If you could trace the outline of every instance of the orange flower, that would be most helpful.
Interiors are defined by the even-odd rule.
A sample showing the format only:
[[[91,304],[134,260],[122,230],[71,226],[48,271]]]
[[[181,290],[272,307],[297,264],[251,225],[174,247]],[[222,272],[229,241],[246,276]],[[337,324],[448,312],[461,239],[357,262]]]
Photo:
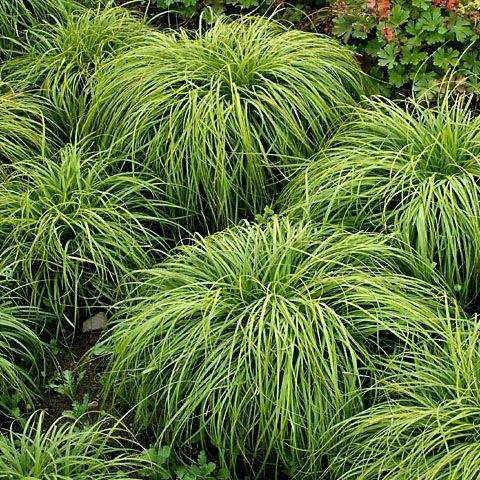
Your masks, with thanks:
[[[391,28],[387,27],[383,27],[382,30],[382,34],[384,38],[387,42],[391,42],[395,37],[395,33],[394,32]]]
[[[391,9],[391,0],[367,0],[367,8],[371,11],[375,12],[379,19],[383,19],[388,17],[390,13]]]
[[[458,0],[445,0],[445,9],[450,12],[451,11],[455,10],[458,5]]]

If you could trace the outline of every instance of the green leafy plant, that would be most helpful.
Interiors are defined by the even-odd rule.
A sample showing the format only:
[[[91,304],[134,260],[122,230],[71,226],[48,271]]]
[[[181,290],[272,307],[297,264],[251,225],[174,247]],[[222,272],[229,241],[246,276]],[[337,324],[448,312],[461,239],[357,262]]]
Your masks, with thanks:
[[[429,330],[439,319],[438,293],[425,283],[400,274],[411,269],[419,260],[387,245],[385,238],[374,235],[350,234],[330,228],[317,229],[309,224],[291,224],[288,220],[273,217],[265,225],[247,224],[204,238],[198,238],[192,245],[181,247],[156,268],[139,277],[139,287],[119,315],[117,324],[105,339],[112,343],[113,351],[105,381],[106,392],[134,407],[137,426],[155,429],[159,442],[186,451],[199,444],[207,450],[213,445],[218,452],[222,466],[228,467],[233,479],[238,464],[258,475],[265,469],[273,479],[282,471],[297,472],[304,469],[311,454],[318,451],[321,437],[333,423],[363,409],[362,389],[369,375],[375,375],[374,353],[394,349],[398,339],[402,345],[414,340],[416,328]]]
[[[143,40],[149,31],[141,20],[132,16],[129,11],[123,8],[112,7],[100,8],[71,12],[67,17],[30,30],[28,35],[21,43],[22,53],[2,66],[3,77],[19,88],[35,89],[43,96],[49,99],[53,107],[50,119],[62,129],[66,137],[75,137],[78,124],[87,109],[91,96],[91,88],[92,76],[98,67],[107,59]]]
[[[27,478],[32,479],[65,480],[91,480],[138,480],[137,471],[150,464],[138,454],[142,447],[133,441],[131,433],[117,421],[109,417],[98,420],[88,427],[80,424],[80,420],[73,422],[61,417],[48,427],[44,412],[32,414],[22,431],[18,432],[12,426],[8,434],[0,436],[0,470],[2,478],[11,479]]]
[[[203,230],[220,228],[247,216],[251,217],[268,203],[290,162],[285,155],[309,155],[329,134],[341,117],[341,106],[345,103],[354,103],[365,91],[365,79],[351,53],[333,40],[294,30],[289,30],[268,19],[247,17],[234,21],[220,19],[209,29],[191,35],[184,31],[169,35],[161,34],[151,35],[140,47],[132,49],[108,63],[96,76],[94,100],[88,118],[87,132],[104,133],[100,140],[104,146],[115,142],[117,148],[140,159],[153,168],[166,184],[168,193],[174,202],[193,212],[186,226]]]
[[[216,464],[208,461],[204,451],[200,452],[196,461],[187,463],[178,462],[173,455],[170,447],[162,446],[153,446],[142,453],[152,465],[141,472],[146,479],[151,480],[224,480],[227,478],[222,470],[217,468]]]
[[[237,14],[250,12],[254,10],[258,13],[265,13],[270,9],[275,6],[275,2],[271,0],[140,0],[141,4],[146,6],[148,14],[162,13],[161,19],[166,17],[169,22],[174,21],[180,22],[193,19],[203,21],[211,21],[216,16],[223,14]]]
[[[160,183],[144,169],[140,174],[120,173],[124,160],[112,158],[106,151],[93,155],[85,153],[79,145],[68,145],[55,156],[48,158],[33,158],[17,162],[11,166],[12,172],[7,181],[0,185],[0,242],[1,260],[11,271],[13,276],[28,284],[30,301],[56,314],[59,329],[66,327],[66,322],[75,323],[81,313],[87,315],[101,300],[105,305],[112,301],[121,278],[132,269],[148,267],[155,251],[164,247],[163,232],[173,221],[162,216],[164,192]]]
[[[90,398],[88,394],[84,394],[81,400],[73,400],[71,405],[71,409],[66,410],[62,412],[62,416],[73,420],[82,419],[88,421],[86,415],[90,409]]]
[[[376,0],[370,1],[349,0],[333,2],[332,8],[333,22],[333,34],[352,45],[364,56],[365,64],[371,64],[370,73],[386,81],[385,88],[388,92],[413,85],[415,90],[433,95],[442,92],[445,79],[450,77],[451,70],[455,68],[456,72],[453,78],[458,84],[459,88],[478,92],[478,77],[480,73],[478,52],[479,38],[478,15],[458,0],[425,0],[405,1]]]
[[[412,103],[406,112],[403,107],[387,100],[369,100],[365,106],[352,112],[352,118],[313,163],[304,170],[288,185],[279,202],[293,216],[306,216],[318,222],[336,222],[352,228],[386,230],[394,232],[407,248],[413,248],[428,263],[434,264],[463,303],[473,306],[478,299],[478,273],[480,266],[480,119],[474,115],[468,99],[459,97],[452,103],[448,97],[431,108]]]
[[[73,402],[76,398],[77,394],[77,389],[79,384],[82,380],[86,372],[81,371],[77,374],[71,370],[67,369],[57,373],[47,386],[54,391],[61,395],[65,396]]]
[[[478,319],[459,322],[451,320],[445,323],[434,338],[427,337],[408,353],[390,363],[391,375],[380,384],[385,400],[362,413],[340,428],[336,437],[338,443],[332,448],[335,453],[331,466],[333,477],[342,480],[353,479],[372,480],[380,478],[387,480],[421,479],[426,480],[473,480],[478,478],[478,459],[480,448],[480,432],[478,424],[480,397],[480,335]]]

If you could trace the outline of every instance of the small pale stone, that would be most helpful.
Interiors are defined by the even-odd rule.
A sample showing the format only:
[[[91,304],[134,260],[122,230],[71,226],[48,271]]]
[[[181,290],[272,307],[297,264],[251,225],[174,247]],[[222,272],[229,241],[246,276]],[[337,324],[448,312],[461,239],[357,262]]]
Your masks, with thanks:
[[[84,333],[94,331],[105,329],[107,320],[105,313],[101,312],[93,316],[89,319],[83,322],[82,332]]]

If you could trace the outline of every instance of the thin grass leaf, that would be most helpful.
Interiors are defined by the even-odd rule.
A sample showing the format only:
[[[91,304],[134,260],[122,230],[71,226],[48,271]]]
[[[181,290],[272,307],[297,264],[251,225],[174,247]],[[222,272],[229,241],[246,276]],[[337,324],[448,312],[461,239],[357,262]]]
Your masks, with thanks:
[[[30,416],[21,432],[16,431],[13,424],[8,433],[0,436],[0,478],[5,479],[82,480],[140,480],[140,470],[151,466],[147,458],[140,455],[141,446],[133,440],[131,432],[118,421],[108,416],[98,419],[89,425],[85,425],[85,419],[81,418],[73,423],[62,417],[49,425],[44,412],[36,412]]]
[[[48,112],[47,105],[39,98],[31,95],[15,92],[10,85],[0,82],[0,166],[32,156],[48,152],[55,142],[54,136],[47,128],[44,114]]]
[[[26,287],[11,278],[10,272],[3,269],[0,273],[0,418],[16,417],[16,408],[20,405],[31,407],[34,401],[39,395],[38,387],[48,354],[48,350],[39,336],[45,325],[50,319],[48,314],[28,305],[24,295]]]

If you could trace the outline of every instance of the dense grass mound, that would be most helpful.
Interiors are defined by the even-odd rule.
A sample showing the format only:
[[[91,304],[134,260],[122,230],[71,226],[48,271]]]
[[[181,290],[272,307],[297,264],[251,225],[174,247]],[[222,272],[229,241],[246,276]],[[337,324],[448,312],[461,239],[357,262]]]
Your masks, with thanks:
[[[46,129],[43,115],[44,107],[38,99],[28,95],[16,93],[9,89],[7,85],[0,84],[0,164],[8,163],[20,159],[29,158],[33,154],[41,154],[47,147],[45,134]]]
[[[339,451],[335,467],[341,466],[333,478],[341,480],[375,480],[381,478],[387,480],[421,479],[426,480],[473,480],[479,478],[480,442],[480,431],[478,420],[480,413],[480,327],[477,319],[461,324],[457,321],[448,323],[441,336],[418,345],[409,355],[405,355],[389,366],[397,372],[391,376],[383,387],[389,398],[384,402],[366,411],[345,425],[345,429],[339,433],[338,440],[343,448]]]
[[[474,116],[467,100],[461,98],[450,104],[448,97],[434,109],[412,104],[408,110],[387,100],[367,102],[364,109],[357,109],[354,117],[321,153],[317,160],[288,185],[279,203],[294,216],[307,216],[319,222],[337,222],[356,228],[386,229],[397,233],[398,237],[417,251],[424,260],[435,264],[446,280],[464,302],[468,303],[477,299],[480,259],[480,118]]]
[[[95,0],[86,0],[82,1],[70,0],[0,0],[0,58],[9,56],[18,49],[17,43],[19,36],[23,36],[24,31],[37,24],[49,22],[56,19],[63,19],[70,11],[77,10],[81,4],[93,4]]]
[[[32,405],[33,400],[38,393],[37,382],[42,371],[42,366],[45,359],[45,350],[42,342],[34,330],[46,322],[47,316],[33,308],[28,307],[24,305],[18,306],[5,299],[6,292],[3,283],[0,287],[0,412],[0,418],[13,416],[13,411],[18,407],[19,403]]]
[[[31,301],[34,305],[43,305],[62,319],[75,320],[81,312],[98,306],[99,300],[108,305],[122,276],[130,270],[147,267],[152,258],[151,251],[162,246],[162,226],[168,222],[162,219],[162,203],[157,199],[164,196],[160,183],[145,171],[141,174],[115,173],[121,170],[123,162],[110,158],[107,151],[93,156],[84,153],[80,147],[69,145],[52,158],[37,158],[16,162],[12,167],[12,173],[7,181],[0,185],[0,241],[1,261],[12,271],[12,275],[30,285]]]
[[[247,18],[235,21],[219,20],[209,29],[192,34],[181,32],[170,35],[159,34],[149,37],[140,47],[132,49],[112,62],[96,76],[96,94],[89,117],[89,130],[103,132],[104,147],[115,141],[118,147],[136,153],[142,161],[154,166],[159,175],[168,185],[170,193],[177,203],[197,213],[191,220],[190,226],[212,231],[263,209],[275,191],[275,183],[282,178],[282,166],[290,162],[284,155],[303,156],[311,154],[339,120],[341,104],[355,102],[365,91],[365,82],[359,67],[349,51],[332,40],[308,33],[286,29],[270,20]]]
[[[0,435],[0,471],[4,478],[20,479],[77,480],[138,480],[140,471],[150,466],[150,462],[139,457],[137,445],[132,442],[130,432],[110,418],[95,421],[89,425],[82,420],[72,423],[68,419],[60,418],[47,428],[44,413],[36,413],[29,418],[22,431],[17,432],[12,429],[8,435]],[[163,478],[159,476],[149,478]]]
[[[223,463],[233,471],[239,462],[256,473],[270,467],[272,479],[282,470],[293,472],[308,468],[309,454],[320,449],[321,436],[333,422],[346,418],[364,408],[361,390],[374,370],[373,354],[394,348],[396,337],[403,344],[413,338],[418,328],[428,329],[438,321],[436,293],[424,283],[398,274],[400,268],[409,270],[414,259],[387,245],[381,236],[345,233],[329,228],[317,229],[310,225],[296,225],[274,218],[266,225],[247,224],[196,241],[190,246],[181,247],[156,269],[146,272],[134,300],[127,305],[111,335],[113,353],[106,381],[107,391],[135,406],[137,425],[155,429],[160,442],[185,447],[199,440],[205,448],[216,447]]]
[[[124,49],[133,46],[148,35],[148,29],[142,21],[133,17],[128,10],[122,8],[108,7],[109,8],[85,9],[71,12],[64,18],[31,29],[28,36],[21,42],[23,54],[8,62],[3,68],[3,76],[9,81],[22,88],[34,89],[50,100],[54,107],[55,123],[65,130],[66,135],[73,135],[90,101],[92,76],[100,65],[107,59],[117,54]]]

